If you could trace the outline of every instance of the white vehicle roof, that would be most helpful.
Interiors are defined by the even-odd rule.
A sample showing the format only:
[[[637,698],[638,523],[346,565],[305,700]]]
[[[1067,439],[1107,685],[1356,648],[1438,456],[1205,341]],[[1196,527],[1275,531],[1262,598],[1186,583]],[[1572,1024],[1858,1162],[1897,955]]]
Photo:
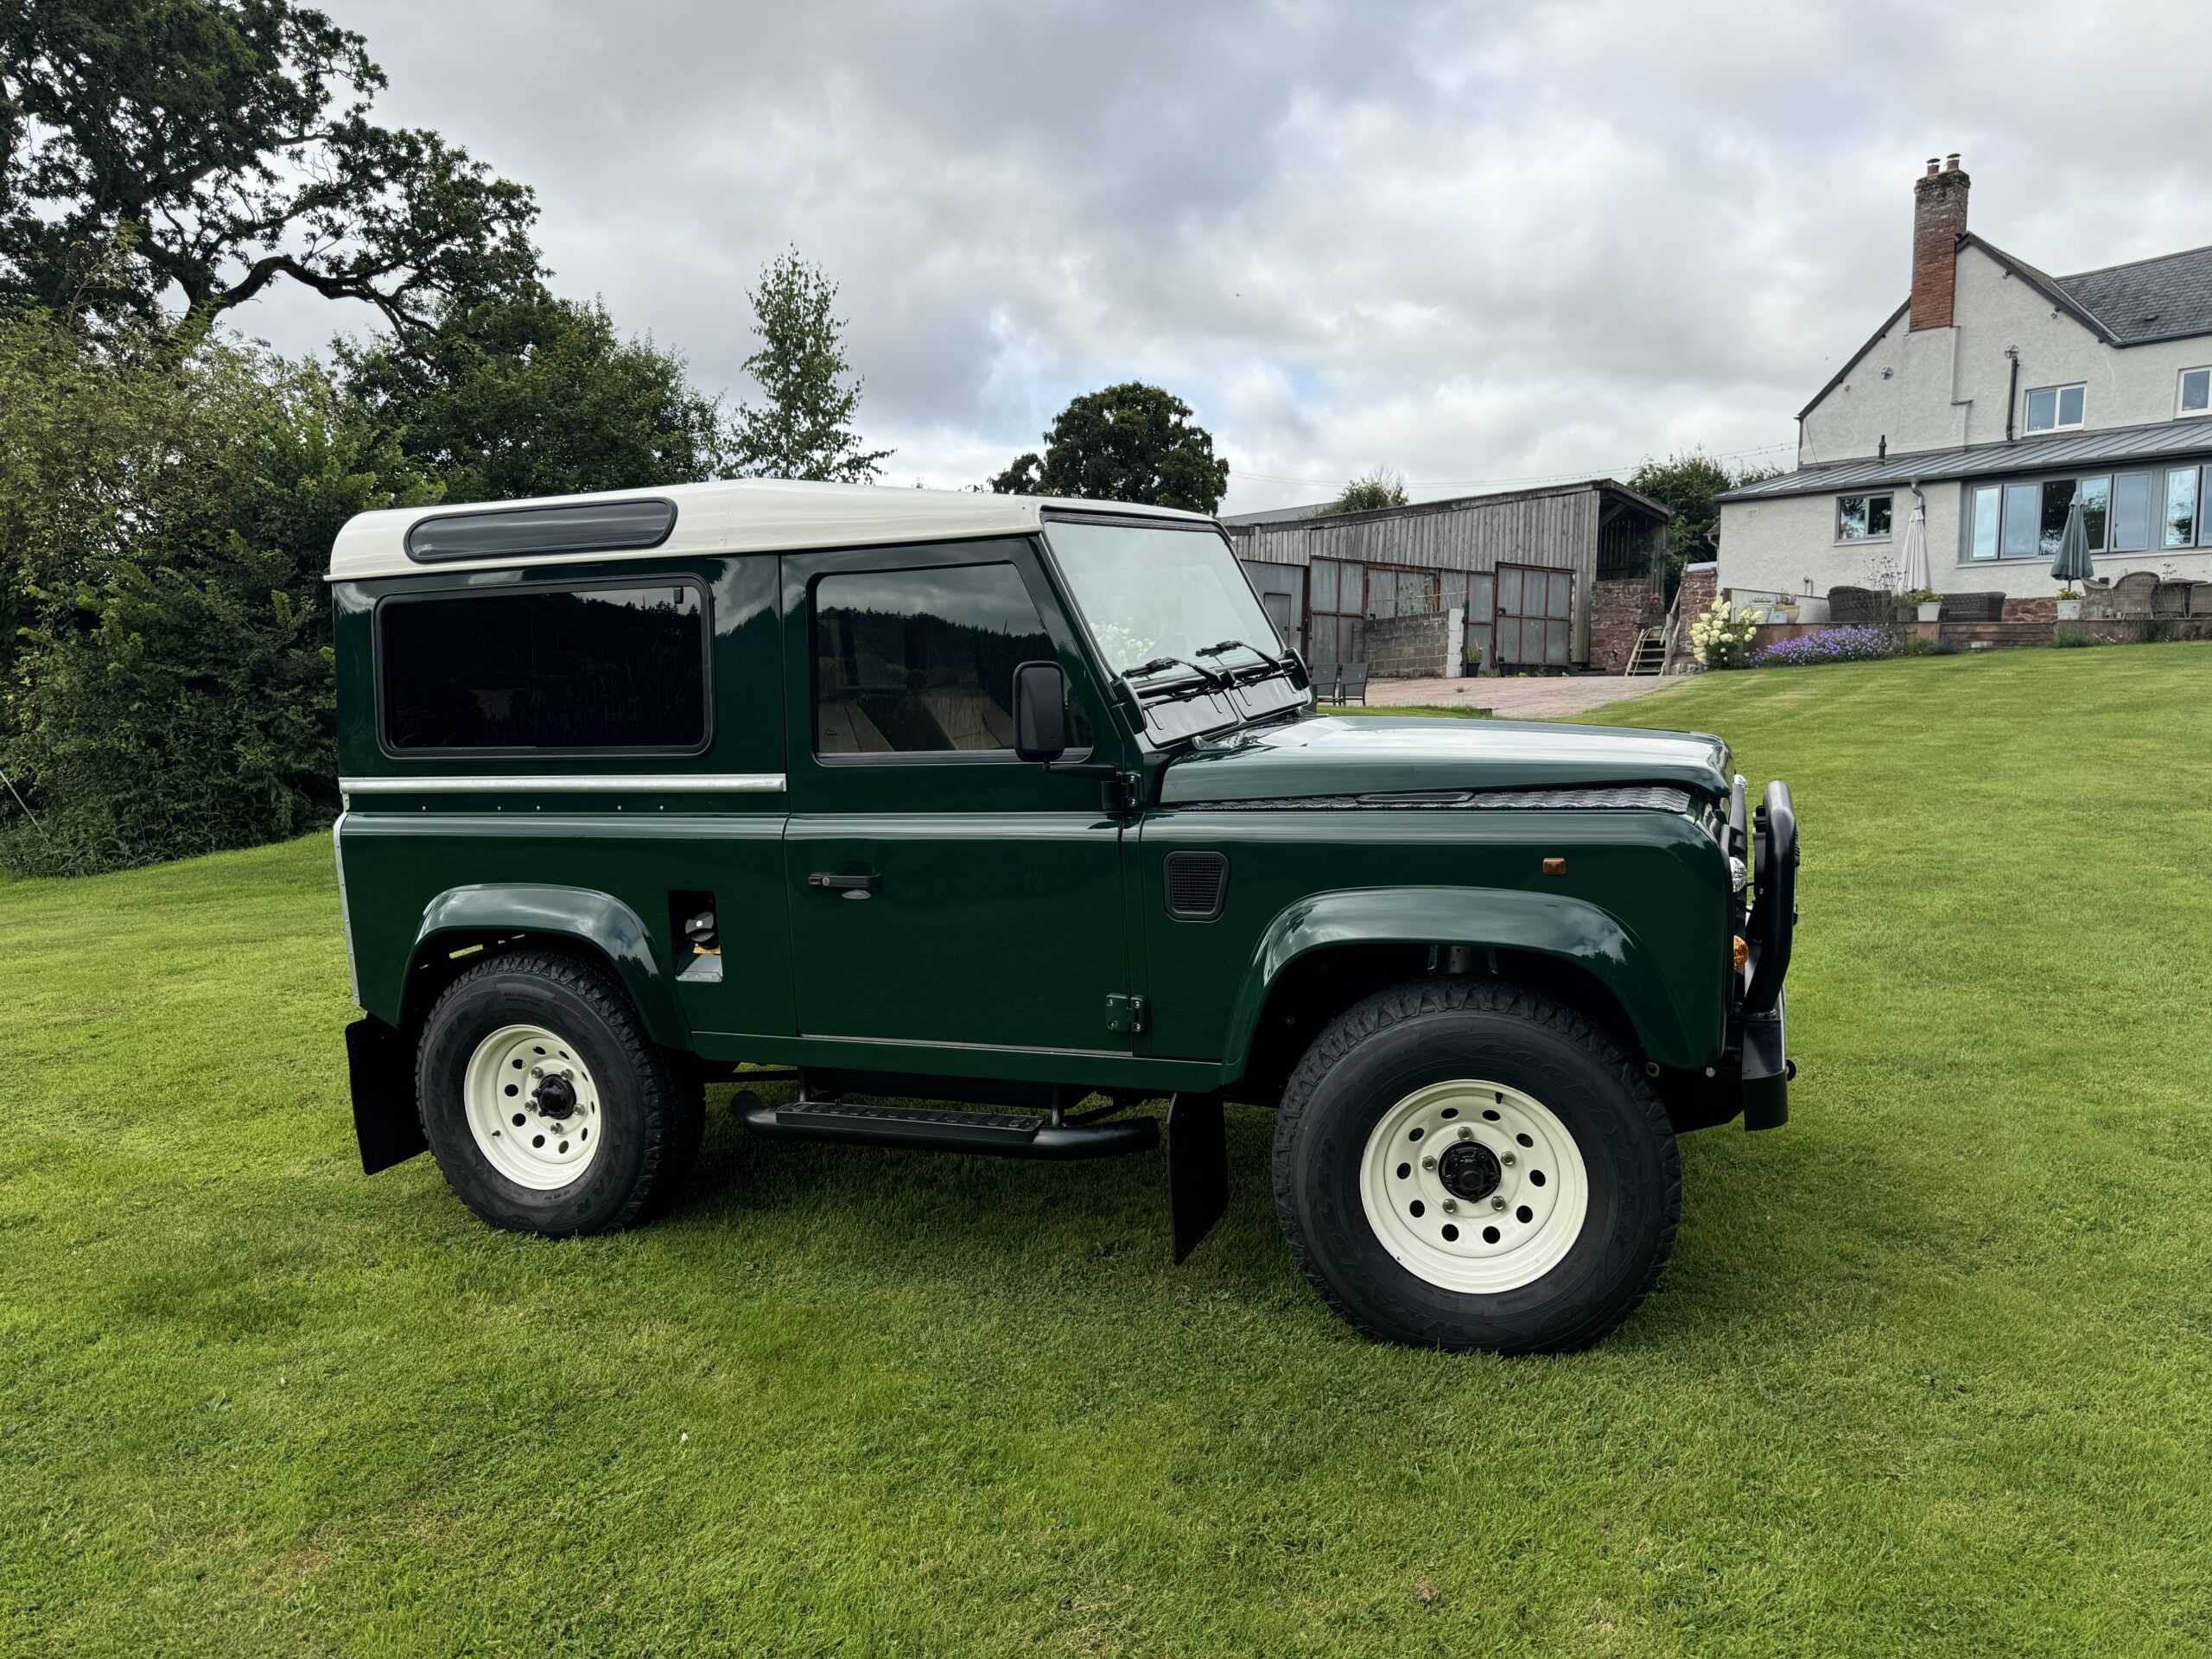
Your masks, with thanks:
[[[340,529],[333,548],[328,580],[340,582],[429,573],[449,569],[480,569],[922,542],[1027,534],[1039,530],[1046,508],[1154,517],[1191,523],[1208,523],[1207,516],[1166,508],[1027,496],[776,480],[742,480],[499,502],[378,511],[357,515]],[[541,508],[595,505],[625,501],[666,501],[677,507],[673,530],[652,547],[567,551],[502,550],[478,556],[410,556],[408,532],[423,521]]]

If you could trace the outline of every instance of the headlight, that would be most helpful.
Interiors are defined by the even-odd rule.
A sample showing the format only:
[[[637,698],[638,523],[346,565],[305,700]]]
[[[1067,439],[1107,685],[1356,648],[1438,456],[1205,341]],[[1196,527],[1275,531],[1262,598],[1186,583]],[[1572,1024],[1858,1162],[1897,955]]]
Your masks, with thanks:
[[[1729,859],[1732,890],[1738,894],[1743,893],[1747,886],[1748,870],[1745,861],[1741,858],[1732,855]]]

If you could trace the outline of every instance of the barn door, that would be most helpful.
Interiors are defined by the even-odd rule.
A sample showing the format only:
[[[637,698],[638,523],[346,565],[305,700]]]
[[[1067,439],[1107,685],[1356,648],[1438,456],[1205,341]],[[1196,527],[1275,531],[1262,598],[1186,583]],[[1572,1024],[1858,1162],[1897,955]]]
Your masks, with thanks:
[[[1497,574],[1497,659],[1501,666],[1567,668],[1570,660],[1573,572],[1567,569],[1500,563]]]

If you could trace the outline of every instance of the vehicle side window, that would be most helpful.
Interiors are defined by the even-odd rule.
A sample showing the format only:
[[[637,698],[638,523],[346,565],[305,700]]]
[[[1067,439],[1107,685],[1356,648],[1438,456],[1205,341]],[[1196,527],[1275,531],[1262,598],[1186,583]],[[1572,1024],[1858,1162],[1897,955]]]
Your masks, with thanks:
[[[615,586],[547,588],[387,600],[378,610],[378,672],[384,742],[395,751],[699,751],[709,739],[708,627],[704,592],[696,582],[667,582]]]
[[[998,563],[828,575],[815,583],[812,613],[816,753],[824,755],[1012,750],[1014,734],[1010,705],[1013,671],[1022,661],[1055,658],[1057,653],[1020,575],[1011,563]]]

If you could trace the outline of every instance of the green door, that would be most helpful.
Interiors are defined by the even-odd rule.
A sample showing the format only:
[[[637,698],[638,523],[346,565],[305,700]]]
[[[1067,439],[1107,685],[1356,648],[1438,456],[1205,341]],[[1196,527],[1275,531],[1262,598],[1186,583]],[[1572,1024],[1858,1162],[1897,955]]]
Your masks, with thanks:
[[[1068,673],[1077,741],[1107,728],[1070,630],[1028,541],[995,541],[786,556],[783,560],[788,688],[791,815],[785,841],[798,1031],[811,1037],[969,1051],[977,1073],[997,1071],[988,1049],[1129,1052],[1130,1038],[1109,1030],[1109,997],[1128,991],[1118,822],[1103,812],[1098,783],[1052,774],[1012,753],[1011,680],[1019,662],[1057,657]],[[898,1056],[885,1047],[883,1067],[962,1071],[962,1055]]]

